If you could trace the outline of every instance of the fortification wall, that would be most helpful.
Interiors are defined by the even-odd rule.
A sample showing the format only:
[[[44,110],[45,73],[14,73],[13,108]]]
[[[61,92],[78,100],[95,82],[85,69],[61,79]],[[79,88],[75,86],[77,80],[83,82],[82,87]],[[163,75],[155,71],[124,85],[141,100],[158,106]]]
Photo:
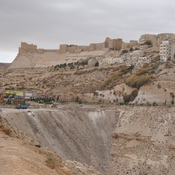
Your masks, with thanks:
[[[138,41],[134,40],[130,40],[130,44],[129,42],[130,46],[131,47],[138,45]]]
[[[119,39],[112,39],[109,44],[109,47],[110,49],[119,50],[122,48],[122,39],[118,38]]]
[[[38,48],[37,53],[42,54],[44,54],[44,49],[39,49]]]
[[[90,44],[90,51],[94,51],[95,49],[95,44]]]
[[[68,47],[68,52],[73,53],[74,53],[77,47],[75,46],[70,46],[72,47]]]
[[[45,49],[42,51],[47,52],[54,52],[59,53],[59,50],[57,49]]]
[[[124,50],[125,49],[129,49],[130,48],[130,44],[128,43],[122,42],[122,49]]]
[[[86,52],[90,51],[90,46],[77,46],[77,49],[81,49],[81,51],[88,51]]]
[[[106,37],[105,42],[104,44],[105,48],[109,48],[109,43],[110,45],[111,39],[108,37]]]
[[[59,53],[62,54],[68,52],[68,45],[66,44],[61,44],[60,46]]]
[[[24,43],[26,42],[21,42],[21,49],[18,50],[25,50],[23,51],[28,52],[37,53],[37,45],[30,44]]]
[[[95,50],[103,50],[105,44],[103,43],[99,43],[95,44]]]

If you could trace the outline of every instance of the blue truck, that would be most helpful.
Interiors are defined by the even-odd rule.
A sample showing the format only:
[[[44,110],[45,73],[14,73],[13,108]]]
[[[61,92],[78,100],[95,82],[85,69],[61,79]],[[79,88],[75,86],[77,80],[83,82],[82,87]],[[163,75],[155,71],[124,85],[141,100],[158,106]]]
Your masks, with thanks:
[[[27,109],[29,105],[30,104],[24,105],[18,104],[16,108],[19,109]]]

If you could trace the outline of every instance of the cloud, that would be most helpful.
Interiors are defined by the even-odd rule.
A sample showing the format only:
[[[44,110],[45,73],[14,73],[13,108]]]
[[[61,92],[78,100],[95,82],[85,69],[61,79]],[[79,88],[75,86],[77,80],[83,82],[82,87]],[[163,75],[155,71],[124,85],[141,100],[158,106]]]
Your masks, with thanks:
[[[64,43],[84,44],[85,45],[94,42],[103,42],[106,36],[113,38],[123,38],[124,41],[134,39],[138,40],[141,34],[150,33],[173,32],[175,29],[175,25],[173,21],[174,13],[174,8],[175,2],[172,0],[167,1],[163,0],[152,0],[151,2],[147,0],[134,0],[130,1],[126,0],[112,0],[108,1],[104,0],[96,0],[92,1],[82,0],[76,0],[72,1],[68,0],[40,0],[36,1],[32,0],[12,0],[0,0],[0,20],[1,24],[0,31],[0,62],[4,60],[2,53],[17,53],[19,45],[22,41],[30,43],[37,44],[39,48],[51,48],[55,49],[59,48],[59,44]],[[12,61],[14,58],[8,59]]]

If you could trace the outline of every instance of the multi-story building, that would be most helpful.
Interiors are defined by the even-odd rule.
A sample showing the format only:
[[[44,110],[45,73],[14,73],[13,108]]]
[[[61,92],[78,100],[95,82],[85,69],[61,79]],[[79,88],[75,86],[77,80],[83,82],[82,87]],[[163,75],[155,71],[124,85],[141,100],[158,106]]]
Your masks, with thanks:
[[[160,45],[160,61],[162,62],[166,62],[170,57],[170,51],[171,53],[170,45],[169,41],[162,41],[162,43]]]
[[[175,40],[173,39],[171,39],[167,41],[162,41],[162,43],[160,45],[160,61],[163,62],[167,62],[165,61],[170,60],[174,61],[175,59]]]
[[[169,39],[170,47],[169,49],[170,53],[169,53],[171,61],[173,61],[174,63],[175,59],[175,39],[171,39],[170,41]]]

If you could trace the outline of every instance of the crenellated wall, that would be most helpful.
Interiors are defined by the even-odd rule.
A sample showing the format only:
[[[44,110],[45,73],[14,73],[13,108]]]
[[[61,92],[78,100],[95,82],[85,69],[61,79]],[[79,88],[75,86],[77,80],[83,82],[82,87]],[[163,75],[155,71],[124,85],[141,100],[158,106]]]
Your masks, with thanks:
[[[19,52],[20,50],[24,50],[26,52],[37,53],[37,45],[30,44],[24,43],[26,42],[21,42],[21,48],[19,48]]]
[[[114,49],[118,50],[122,49],[122,39],[118,38],[119,39],[111,39],[108,37],[106,37],[105,42],[99,43],[92,43],[88,46],[81,46],[70,44],[72,45],[62,44],[61,43],[60,48],[59,53],[62,54],[67,52],[74,53],[79,53],[83,51],[89,52],[92,51],[98,50],[102,50],[106,48],[110,49]]]
[[[119,39],[112,39],[109,43],[109,47],[110,49],[119,50],[122,48],[122,39],[118,38]]]

